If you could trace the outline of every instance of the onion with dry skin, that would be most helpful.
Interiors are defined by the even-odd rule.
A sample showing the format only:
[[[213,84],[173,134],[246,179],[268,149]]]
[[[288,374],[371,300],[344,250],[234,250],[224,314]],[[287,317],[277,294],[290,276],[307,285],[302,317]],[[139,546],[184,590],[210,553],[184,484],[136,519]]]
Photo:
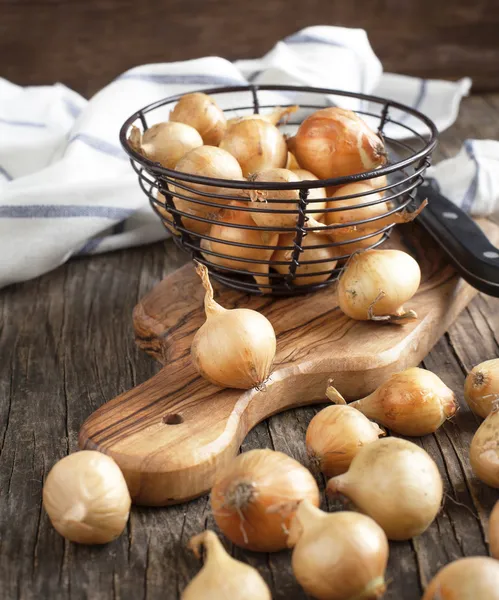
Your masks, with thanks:
[[[359,410],[367,417],[380,423],[396,433],[409,436],[418,436],[427,435],[436,431],[444,422],[455,414],[458,408],[458,404],[455,395],[438,376],[427,370],[419,368],[411,368],[402,372],[394,374],[371,394],[360,400],[350,403],[349,406]],[[330,385],[326,392],[327,397],[336,404],[347,404],[337,389]]]
[[[260,272],[262,276],[254,276],[256,282],[260,286],[263,293],[268,293],[270,289],[264,286],[269,286],[269,261],[274,251],[273,249],[240,247],[228,244],[230,242],[260,246],[277,246],[279,233],[255,229],[250,229],[246,227],[256,227],[250,212],[243,210],[234,210],[234,207],[247,208],[247,203],[235,201],[229,203],[229,207],[222,210],[218,216],[220,223],[211,227],[210,236],[218,241],[210,241],[208,249],[227,256],[217,257],[219,265],[254,272]],[[237,259],[251,259],[260,262],[256,263],[249,263]],[[230,225],[239,225],[245,228],[237,228]],[[208,260],[212,260],[208,254]]]
[[[211,505],[216,522],[221,531],[236,545],[252,550],[266,552],[277,551],[286,548],[289,526],[300,501],[307,499],[315,506],[319,506],[319,491],[315,480],[309,471],[295,460],[285,454],[267,449],[258,449],[241,454],[220,471],[211,492]]]
[[[285,167],[287,160],[287,147],[282,133],[272,124],[264,120],[255,118],[240,121],[230,127],[220,143],[220,147],[234,156],[240,164],[245,177],[265,169]]]
[[[341,310],[351,318],[359,320],[370,320],[398,324],[403,324],[414,320],[418,317],[413,310],[406,311],[403,306],[416,292],[420,283],[421,273],[418,263],[407,253],[397,250],[379,250],[375,249],[358,253],[351,256],[339,280],[338,287],[338,299]]]
[[[179,122],[189,125],[198,131],[206,145],[218,146],[226,131],[227,127],[227,121],[223,112],[216,103],[212,97],[200,92],[196,92],[182,96],[170,114],[169,118],[170,122]]]
[[[204,305],[207,319],[195,335],[191,347],[191,358],[195,367],[202,376],[215,385],[243,389],[249,389],[262,384],[269,376],[276,350],[276,339],[274,330],[268,319],[258,312],[250,309],[225,309],[214,300],[212,288],[205,265],[198,264],[196,270],[201,279],[206,292]]]
[[[129,141],[130,145],[138,152],[152,161],[160,163],[163,166],[173,170],[181,158],[188,152],[193,149],[203,145],[203,141],[197,130],[183,123],[169,122],[163,122],[154,125],[145,131],[143,135],[137,127],[133,126],[130,134]]]
[[[353,459],[363,446],[376,440],[386,434],[377,424],[372,422],[359,411],[349,406],[336,405],[327,407],[316,414],[310,422],[306,434],[306,443],[307,453],[313,466],[320,470],[325,476],[330,477],[341,474],[347,471]]]
[[[324,282],[330,278],[331,272],[336,266],[337,262],[335,258],[336,252],[336,248],[326,247],[321,248],[317,246],[324,245],[324,238],[314,233],[310,232],[302,240],[301,245],[303,249],[299,256],[300,263],[296,270],[296,275],[292,282],[295,285],[299,286],[310,285]],[[289,263],[292,259],[293,253],[292,249],[285,250],[281,249],[275,251],[272,257],[272,261],[286,261],[288,264],[277,264],[272,267],[285,276],[289,272]],[[279,237],[279,246],[293,246],[295,234],[281,234]],[[308,261],[314,261],[316,260],[322,261],[318,263],[304,264]]]
[[[375,169],[386,162],[386,152],[382,141],[368,126],[361,118],[352,111],[336,107],[330,107],[316,111],[304,120],[294,137],[288,140],[288,148],[296,157],[301,167],[314,172],[319,178],[324,179],[346,176]]]
[[[422,600],[499,600],[499,563],[492,558],[479,556],[463,558],[455,561],[442,568],[431,581],[426,589]]]
[[[256,224],[262,227],[295,227],[298,219],[299,193],[299,189],[263,190],[250,190],[249,195],[252,201],[258,208],[258,203],[262,203],[261,209],[267,209],[280,212],[256,212],[252,213],[252,217]],[[287,169],[279,168],[274,168],[258,172],[250,179],[255,182],[282,183],[299,183],[301,180],[297,174]],[[316,220],[312,215],[309,215],[306,227],[318,227],[321,229],[325,226]],[[289,199],[289,202],[273,202],[273,200],[285,201]]]
[[[470,447],[470,460],[471,466],[476,476],[482,481],[488,485],[495,488],[499,488],[499,407],[495,407],[480,426],[473,437]]]
[[[296,578],[307,594],[319,600],[374,600],[382,597],[386,588],[384,576],[387,565],[389,548],[385,533],[370,517],[353,512],[338,512],[331,514],[323,512],[305,499],[300,505],[292,522],[288,539],[289,546],[294,546],[292,557],[292,568]]]
[[[111,457],[96,451],[83,450],[67,456],[56,463],[47,476],[43,489],[43,505],[55,530],[70,541],[85,544],[103,544],[111,541],[120,535],[125,528],[128,520],[131,503],[131,499],[124,476],[116,463]]]
[[[435,518],[440,509],[443,495],[443,484],[437,465],[423,449],[408,441],[392,437],[388,437],[373,442],[363,447],[354,458],[348,471],[329,480],[327,487],[328,492],[334,494],[342,494],[351,500],[361,512],[371,516],[384,530],[390,540],[405,540],[423,533]]]
[[[204,546],[206,553],[205,561],[201,570],[188,585],[181,596],[181,600],[271,600],[271,594],[267,585],[256,569],[231,557],[227,552],[214,532],[207,530],[191,538],[189,546],[196,556],[200,558],[200,548]]]
[[[282,108],[277,106],[272,112],[263,114],[259,113],[255,113],[248,115],[233,117],[227,121],[227,127],[229,128],[233,125],[244,121],[254,119],[266,121],[274,125],[287,122],[290,116],[299,109],[299,106],[295,105]]]
[[[307,215],[313,217],[319,221],[323,221],[325,216],[323,212],[327,205],[326,199],[326,189],[322,187],[323,188],[310,188],[307,198],[308,203],[307,210]],[[306,170],[297,168],[292,171],[298,176],[301,181],[317,181],[318,179],[314,174]]]
[[[464,389],[464,395],[466,401],[473,412],[483,418],[487,418],[495,404],[499,403],[499,359],[493,359],[481,363],[473,368],[466,378]]]
[[[489,530],[488,528],[489,536],[489,544],[490,552],[493,558],[499,559],[499,501],[497,501],[491,513],[489,521]]]
[[[300,166],[297,161],[295,156],[290,152],[288,151],[287,157],[287,161],[285,167],[286,169],[293,170],[299,170]]]

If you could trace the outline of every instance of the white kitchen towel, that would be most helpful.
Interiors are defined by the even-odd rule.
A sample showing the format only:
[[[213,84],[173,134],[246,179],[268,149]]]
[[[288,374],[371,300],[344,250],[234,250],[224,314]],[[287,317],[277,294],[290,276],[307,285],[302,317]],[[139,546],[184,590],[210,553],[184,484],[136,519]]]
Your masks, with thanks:
[[[211,57],[183,62],[148,65],[131,69],[112,82],[88,101],[61,84],[23,88],[0,78],[0,287],[37,276],[58,266],[72,256],[95,253],[152,242],[168,236],[151,209],[118,139],[119,128],[129,115],[145,105],[170,95],[217,86],[238,86],[251,82],[317,86],[379,95],[411,105],[428,115],[442,131],[455,121],[461,98],[468,93],[471,82],[466,78],[456,82],[433,81],[382,73],[381,64],[370,47],[366,33],[362,30],[318,26],[307,28],[281,41],[264,58],[233,63],[221,58]],[[464,206],[473,212],[476,207],[490,212],[499,201],[497,175],[484,176],[499,155],[499,150],[493,148],[487,155],[475,152],[466,164],[466,172],[477,180]],[[456,193],[459,180],[465,187],[464,169],[450,163],[445,169],[445,180]],[[342,105],[358,108],[359,102],[343,99]],[[282,95],[274,94],[267,97],[276,103],[282,102]],[[452,179],[449,173],[460,169],[460,177]],[[479,192],[480,184],[486,180],[488,187]],[[165,119],[167,114],[158,113],[157,120]],[[455,160],[467,162],[462,155]],[[491,189],[496,194],[492,204]]]

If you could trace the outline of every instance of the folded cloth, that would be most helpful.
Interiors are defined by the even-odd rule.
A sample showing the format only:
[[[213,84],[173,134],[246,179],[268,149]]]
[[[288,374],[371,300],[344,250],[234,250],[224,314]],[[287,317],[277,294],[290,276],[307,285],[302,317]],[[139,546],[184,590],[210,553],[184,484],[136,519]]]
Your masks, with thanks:
[[[22,88],[0,78],[0,286],[28,279],[49,271],[73,256],[96,253],[153,242],[167,237],[167,233],[149,205],[118,139],[119,129],[126,118],[141,107],[170,95],[217,86],[239,86],[249,82],[317,86],[378,95],[410,105],[424,112],[443,130],[455,122],[461,98],[468,93],[471,82],[468,78],[455,82],[433,81],[382,73],[382,66],[370,47],[366,33],[362,30],[319,26],[307,28],[281,41],[263,58],[232,63],[221,58],[211,57],[182,62],[141,66],[125,72],[88,101],[61,84]],[[442,178],[442,188],[452,190],[452,198],[470,192],[464,208],[492,211],[499,201],[497,192],[492,201],[490,193],[498,188],[495,173],[485,175],[494,165],[494,145],[486,152],[477,152],[478,144],[470,142],[471,155],[461,153],[456,159],[458,167],[447,161],[435,169],[435,177]],[[340,105],[357,108],[360,101],[343,98]],[[270,99],[277,104],[283,99],[277,92]],[[449,175],[458,169],[459,178]],[[476,183],[470,189],[470,177]]]

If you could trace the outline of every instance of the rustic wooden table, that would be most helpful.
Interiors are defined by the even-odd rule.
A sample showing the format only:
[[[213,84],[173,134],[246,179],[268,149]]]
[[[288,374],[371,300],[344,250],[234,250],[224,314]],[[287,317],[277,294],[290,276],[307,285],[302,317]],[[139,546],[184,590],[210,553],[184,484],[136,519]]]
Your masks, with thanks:
[[[171,242],[89,258],[74,260],[42,278],[0,291],[0,596],[3,600],[110,599],[174,600],[201,566],[185,547],[189,537],[206,527],[214,527],[207,496],[186,504],[163,509],[134,508],[125,533],[116,541],[104,547],[82,547],[67,542],[55,532],[41,506],[43,480],[56,460],[77,449],[77,433],[83,420],[105,401],[149,378],[160,367],[134,346],[131,311],[138,299],[163,277],[188,260]],[[424,361],[424,365],[439,375],[458,395],[462,408],[455,419],[445,424],[437,434],[417,441],[435,458],[445,481],[446,499],[439,516],[425,534],[409,542],[391,543],[387,599],[418,600],[426,583],[443,564],[462,556],[487,554],[486,533],[487,517],[499,494],[477,481],[471,473],[467,449],[479,422],[464,405],[462,391],[465,374],[475,364],[499,355],[499,300],[481,295],[472,302]],[[454,154],[465,138],[499,138],[499,94],[466,98],[458,121],[441,139],[437,159]],[[267,446],[286,452],[306,464],[304,441],[306,426],[319,407],[293,410],[264,421],[249,434],[241,450]],[[268,582],[276,599],[305,598],[291,573],[289,552],[265,555],[230,548],[235,556],[257,567]]]

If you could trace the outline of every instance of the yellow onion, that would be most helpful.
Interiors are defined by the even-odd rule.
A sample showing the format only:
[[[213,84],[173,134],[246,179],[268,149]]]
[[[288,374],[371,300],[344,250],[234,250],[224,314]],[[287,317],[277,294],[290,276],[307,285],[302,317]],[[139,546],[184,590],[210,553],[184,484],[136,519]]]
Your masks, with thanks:
[[[307,594],[319,600],[350,600],[354,599],[373,600],[382,597],[386,588],[384,576],[387,565],[389,549],[387,538],[381,527],[372,519],[364,515],[353,512],[338,512],[331,514],[325,513],[305,499],[300,505],[292,522],[288,539],[288,545],[293,546],[292,565],[294,575]]]
[[[285,166],[287,161],[287,147],[283,135],[275,126],[265,120],[252,118],[238,122],[230,127],[220,143],[220,147],[234,156],[240,164],[245,177],[262,170]]]
[[[489,542],[490,552],[493,558],[499,559],[499,501],[497,501],[491,513],[489,521]]]
[[[191,358],[196,370],[206,379],[217,386],[244,389],[250,389],[263,383],[269,376],[276,350],[276,339],[274,329],[266,317],[254,310],[241,308],[227,310],[220,305],[213,299],[213,291],[205,265],[198,264],[196,270],[201,279],[206,292],[204,304],[205,305],[206,321],[196,333],[191,346]]]
[[[326,188],[310,188],[308,193],[307,200],[309,203],[307,209],[307,215],[311,216],[319,221],[323,221],[325,216],[323,212],[327,205],[326,198]],[[318,179],[314,174],[306,170],[297,168],[292,171],[303,181],[317,181]]]
[[[283,211],[274,213],[258,212],[253,212],[252,217],[256,224],[262,227],[295,227],[298,219],[298,212],[289,212],[292,211],[298,211],[299,205],[299,189],[284,189],[282,190],[250,190],[249,194],[252,202],[266,204],[260,208],[278,211]],[[252,176],[251,180],[255,182],[282,183],[299,183],[301,180],[297,174],[287,169],[279,168],[273,168],[267,170],[261,171]],[[321,229],[325,226],[316,220],[312,215],[308,215],[307,227],[320,227]],[[289,200],[289,202],[273,202],[273,200]]]
[[[240,116],[229,119],[227,123],[228,128],[235,124],[248,120],[254,119],[266,121],[274,125],[278,125],[282,122],[287,122],[290,116],[299,109],[299,106],[295,105],[282,108],[277,106],[272,112],[263,114],[259,113],[255,113],[248,115]]]
[[[382,141],[368,126],[361,118],[352,111],[336,107],[329,107],[317,111],[305,119],[299,128],[294,138],[288,140],[288,148],[296,157],[302,168],[312,171],[321,179],[325,179],[351,175],[375,169],[386,162],[386,152]]]
[[[386,434],[377,424],[372,422],[359,411],[349,406],[336,405],[327,407],[316,414],[310,422],[306,434],[306,443],[307,453],[312,464],[328,477],[338,475],[347,471],[353,459],[363,446],[376,440]]]
[[[338,299],[341,310],[351,318],[359,320],[369,320],[399,324],[403,324],[418,318],[413,310],[405,311],[402,305],[413,297],[419,287],[421,274],[418,263],[407,253],[397,250],[382,250],[372,249],[352,255],[344,269],[338,283]]]
[[[292,153],[288,151],[287,157],[287,161],[285,167],[286,169],[293,170],[299,170],[300,168],[295,156]]]
[[[266,552],[277,551],[286,548],[289,526],[299,503],[307,498],[314,506],[319,506],[319,491],[315,480],[309,471],[294,459],[282,453],[267,449],[257,449],[239,455],[217,474],[216,481],[211,492],[211,506],[218,528],[236,545],[252,550]]]
[[[191,538],[189,546],[198,559],[201,555],[200,548],[204,546],[206,553],[205,562],[201,570],[188,585],[181,596],[181,600],[271,600],[271,593],[265,582],[256,569],[231,557],[224,548],[214,532],[207,530]]]
[[[198,131],[206,145],[218,146],[225,133],[227,126],[226,118],[223,112],[216,103],[212,97],[200,92],[196,92],[182,96],[170,114],[169,119],[172,122],[180,122],[189,125]]]
[[[443,483],[436,464],[424,450],[409,441],[392,437],[387,437],[363,446],[354,458],[347,472],[330,479],[327,485],[328,492],[334,494],[342,494],[351,500],[361,512],[370,516],[382,527],[390,540],[405,540],[423,533],[435,518],[440,509],[443,495]]]
[[[310,231],[302,240],[301,245],[303,250],[300,254],[299,259],[300,263],[296,270],[296,276],[291,283],[300,286],[321,283],[329,279],[331,275],[331,271],[336,267],[337,262],[335,258],[336,248],[326,247],[320,248],[315,246],[325,245],[324,238]],[[276,250],[272,256],[272,261],[287,261],[288,263],[292,260],[293,250],[284,250]],[[293,242],[295,238],[295,234],[280,234],[279,239],[278,246],[293,246]],[[277,264],[272,267],[285,276],[289,272],[289,264]],[[325,262],[307,264],[302,262],[320,260]],[[319,273],[326,271],[328,272],[315,275],[315,273]]]
[[[466,378],[464,389],[464,394],[466,401],[473,412],[483,418],[487,418],[495,404],[499,402],[499,359],[492,359],[481,363],[473,368]]]
[[[255,229],[247,229],[247,227],[256,227],[249,211],[235,210],[231,207],[246,207],[247,203],[235,201],[229,203],[229,207],[222,210],[218,216],[220,223],[212,226],[210,230],[210,236],[218,241],[210,240],[209,247],[204,243],[209,240],[203,240],[203,245],[209,250],[227,256],[214,258],[218,259],[217,264],[228,267],[262,273],[262,276],[254,276],[258,285],[263,286],[260,291],[267,293],[272,290],[264,286],[269,286],[269,261],[274,251],[274,249],[238,247],[223,242],[234,242],[262,246],[277,246],[279,233]],[[238,260],[238,258],[253,259],[259,263],[250,263]],[[244,229],[229,226],[234,224],[241,225]],[[207,255],[210,261],[212,255]]]
[[[499,410],[496,406],[490,413],[477,430],[472,440],[470,448],[470,460],[471,466],[476,476],[482,481],[488,485],[495,488],[499,488]]]
[[[176,209],[190,215],[204,219],[217,220],[220,208],[212,208],[212,212],[200,212],[193,209],[194,203],[175,197],[174,202]],[[178,236],[180,233],[175,227],[175,222],[173,214],[166,208],[168,205],[164,195],[158,192],[158,200],[166,206],[164,207],[159,204],[155,204],[156,208],[164,219],[164,223],[171,233]],[[211,223],[186,216],[181,215],[182,225],[191,232],[203,235],[208,233],[211,227]],[[202,207],[207,209],[209,207]]]
[[[152,161],[160,163],[163,166],[170,169],[174,169],[179,160],[188,152],[193,149],[203,145],[203,141],[197,130],[190,126],[182,123],[170,122],[163,122],[154,125],[145,131],[143,135],[137,127],[132,126],[129,142],[134,149]]]
[[[499,562],[487,557],[465,557],[444,566],[431,581],[426,589],[422,600],[499,600]]]
[[[365,416],[378,422],[399,434],[410,436],[421,436],[435,432],[444,422],[455,414],[458,408],[458,404],[455,395],[438,376],[427,370],[419,368],[411,368],[402,372],[394,374],[384,383],[371,394],[364,398],[348,405],[361,411]],[[337,404],[346,404],[345,400],[338,391],[330,385],[326,392],[329,399]]]

